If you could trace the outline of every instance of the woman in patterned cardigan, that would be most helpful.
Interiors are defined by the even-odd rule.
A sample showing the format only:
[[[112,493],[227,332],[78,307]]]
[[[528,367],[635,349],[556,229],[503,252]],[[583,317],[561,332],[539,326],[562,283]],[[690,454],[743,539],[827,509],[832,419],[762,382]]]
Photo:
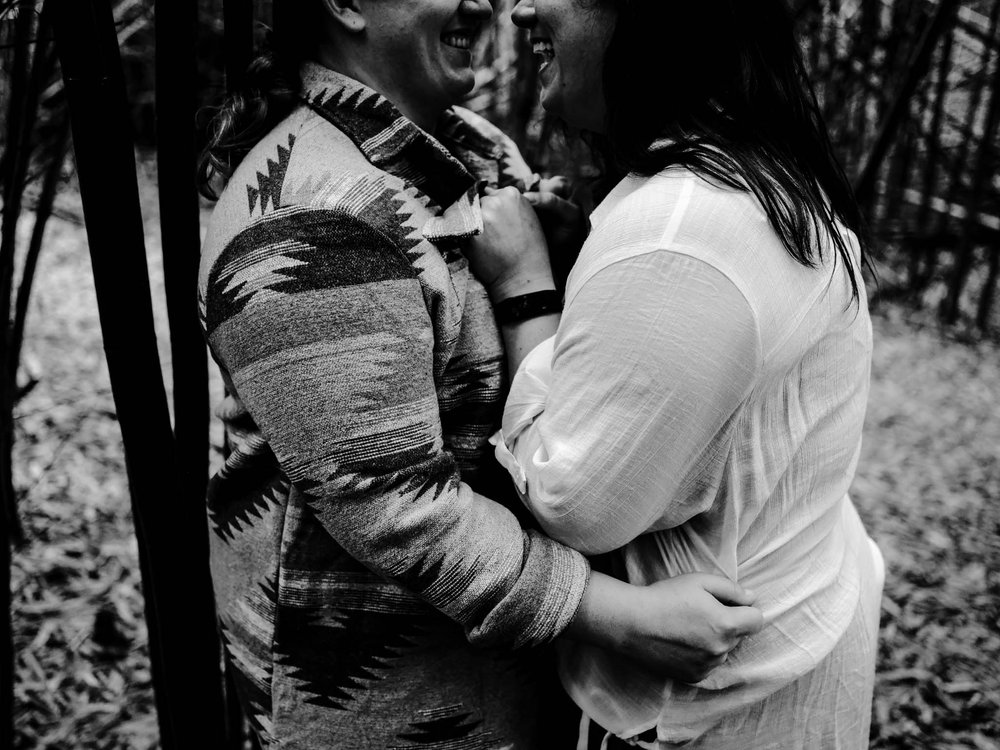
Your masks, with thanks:
[[[483,228],[478,189],[532,183],[531,174],[511,142],[484,120],[453,105],[473,87],[470,46],[492,13],[487,0],[293,0],[273,53],[255,63],[248,89],[220,110],[205,161],[206,178],[219,171],[227,179],[204,240],[199,296],[207,340],[228,387],[221,409],[233,450],[209,487],[213,578],[222,636],[243,707],[262,745],[288,748],[552,748],[575,743],[572,730],[557,736],[545,646],[558,636],[587,641],[689,679],[699,679],[760,621],[747,592],[721,577],[691,576],[649,587],[632,586],[591,571],[585,556],[517,523],[506,489],[483,460],[488,435],[497,427],[505,388],[502,341],[485,289],[470,273],[462,249]],[[539,230],[530,209],[510,231]]]

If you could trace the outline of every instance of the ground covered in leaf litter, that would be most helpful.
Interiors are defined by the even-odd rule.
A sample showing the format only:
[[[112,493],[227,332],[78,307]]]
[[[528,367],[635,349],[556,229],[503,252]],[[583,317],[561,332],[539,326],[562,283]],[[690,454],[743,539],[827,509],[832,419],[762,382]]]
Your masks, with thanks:
[[[876,351],[864,449],[853,492],[863,518],[882,549],[888,565],[871,748],[1000,750],[1000,439],[1000,347],[989,342],[956,342],[896,307],[875,315]],[[157,744],[140,583],[119,435],[101,343],[95,299],[82,227],[56,218],[41,262],[26,344],[27,369],[39,382],[17,407],[15,468],[27,541],[15,554],[12,585],[16,662],[15,722],[18,748],[155,748]],[[156,223],[148,221],[147,231],[154,289],[161,290]],[[148,217],[155,207],[144,198]]]

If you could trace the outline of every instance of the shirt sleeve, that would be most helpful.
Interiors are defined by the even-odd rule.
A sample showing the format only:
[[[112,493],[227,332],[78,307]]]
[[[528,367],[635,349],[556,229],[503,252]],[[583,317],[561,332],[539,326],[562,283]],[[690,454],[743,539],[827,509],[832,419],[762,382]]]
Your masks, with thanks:
[[[462,480],[454,458],[444,447],[433,365],[436,342],[422,287],[410,262],[389,239],[356,217],[318,209],[299,209],[248,227],[228,245],[208,278],[206,327],[212,348],[285,473],[331,536],[351,555],[376,572],[396,580],[463,625],[473,642],[514,647],[545,642],[559,634],[574,617],[590,573],[583,556],[537,533],[525,533],[507,508],[473,492]]]
[[[728,277],[702,260],[675,251],[648,249],[608,265],[586,280],[565,310],[557,334],[528,354],[513,380],[504,415],[502,431],[493,438],[498,459],[510,472],[525,502],[549,535],[589,555],[619,548],[646,531],[677,526],[709,507],[715,493],[704,491],[701,469],[724,460],[726,427],[752,388],[761,361],[757,321],[746,299]]]

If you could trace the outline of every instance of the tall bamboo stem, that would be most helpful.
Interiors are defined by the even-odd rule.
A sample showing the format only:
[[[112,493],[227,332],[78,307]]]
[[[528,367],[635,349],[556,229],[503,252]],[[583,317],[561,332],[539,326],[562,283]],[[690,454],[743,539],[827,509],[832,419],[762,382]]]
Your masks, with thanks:
[[[864,161],[855,185],[855,191],[861,204],[867,203],[873,194],[876,178],[908,107],[911,98],[917,86],[926,73],[934,50],[941,37],[946,31],[958,7],[960,0],[940,0],[932,20],[927,26],[908,65],[908,73],[887,112],[871,150]]]
[[[953,323],[957,320],[960,310],[961,296],[973,266],[974,252],[977,242],[978,226],[983,199],[991,187],[995,152],[994,141],[1000,122],[1000,59],[995,67],[979,151],[975,160],[969,195],[966,205],[966,215],[955,253],[955,261],[947,297],[943,301],[941,311],[946,322]],[[986,313],[981,313],[980,317],[984,320]]]
[[[109,0],[51,0],[57,49],[62,67],[70,112],[75,156],[106,355],[119,424],[122,432],[143,585],[150,654],[162,748],[213,747],[214,734],[201,723],[205,714],[197,704],[202,695],[205,667],[188,647],[190,599],[182,568],[175,567],[193,541],[205,533],[204,527],[185,529],[175,511],[177,496],[173,440],[156,342],[128,108],[118,45]]]
[[[197,0],[155,0],[156,135],[161,241],[170,339],[177,494],[171,515],[177,532],[187,538],[185,553],[163,561],[171,566],[176,581],[170,597],[188,597],[183,618],[172,610],[168,626],[186,641],[192,673],[186,677],[187,689],[178,680],[170,689],[185,690],[180,708],[187,722],[202,727],[204,746],[219,748],[225,740],[225,717],[219,643],[210,573],[207,520],[204,501],[208,477],[209,419],[207,353],[196,304],[200,249],[200,228],[197,186],[197,148],[195,130],[197,79],[196,54]]]
[[[0,648],[2,655],[0,666],[0,747],[13,747],[14,669],[14,651],[12,638],[10,576],[11,554],[10,542],[20,536],[13,479],[12,453],[14,441],[13,416],[16,382],[6,376],[10,369],[11,353],[9,343],[17,222],[21,211],[23,187],[26,179],[31,128],[27,121],[27,112],[33,109],[29,87],[29,43],[34,25],[33,14],[23,9],[15,22],[13,55],[7,125],[7,150],[1,164],[4,202],[0,230],[0,309],[3,328],[0,332],[0,520],[0,544],[3,548],[0,562],[3,566],[0,582],[4,607],[0,625]]]

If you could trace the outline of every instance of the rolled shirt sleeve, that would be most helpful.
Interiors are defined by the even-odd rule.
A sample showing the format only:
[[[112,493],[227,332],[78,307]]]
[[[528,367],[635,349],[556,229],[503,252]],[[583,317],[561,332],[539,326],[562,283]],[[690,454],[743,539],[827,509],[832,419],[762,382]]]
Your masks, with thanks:
[[[674,250],[639,248],[590,275],[574,293],[555,337],[539,345],[525,358],[513,380],[500,433],[493,437],[497,457],[510,473],[523,498],[548,535],[590,555],[618,548],[647,531],[678,526],[709,507],[715,494],[703,485],[698,469],[724,456],[730,421],[752,388],[761,360],[757,321],[746,299],[726,275],[704,261]]]
[[[509,509],[473,492],[462,480],[454,457],[445,449],[433,369],[436,341],[422,286],[410,262],[387,237],[353,217],[329,211],[297,209],[241,232],[229,245],[210,273],[207,293],[208,333],[212,348],[294,487],[305,495],[308,508],[343,549],[372,570],[399,582],[463,625],[473,642],[516,647],[550,641],[573,620],[590,571],[581,555],[537,533],[524,532]]]

